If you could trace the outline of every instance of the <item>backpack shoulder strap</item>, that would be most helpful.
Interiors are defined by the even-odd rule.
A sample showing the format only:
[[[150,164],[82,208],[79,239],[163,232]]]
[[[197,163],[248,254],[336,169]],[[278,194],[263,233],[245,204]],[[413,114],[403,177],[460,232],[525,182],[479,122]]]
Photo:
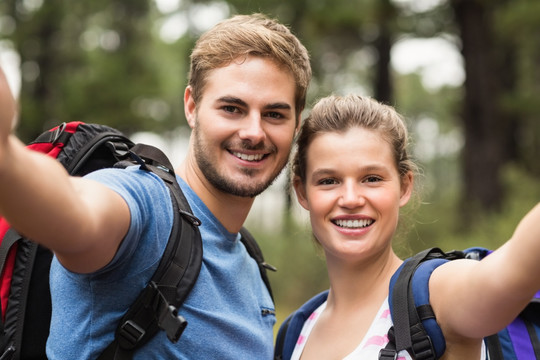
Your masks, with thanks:
[[[170,189],[172,199],[174,219],[173,226],[169,240],[159,265],[150,282],[131,306],[118,325],[114,340],[105,350],[98,359],[131,359],[136,349],[148,342],[160,329],[165,330],[170,341],[177,342],[188,322],[178,314],[178,309],[186,298],[195,283],[199,273],[202,261],[202,243],[198,226],[201,222],[193,215],[176,179],[172,166],[166,156],[158,149],[149,145],[137,144],[130,151],[130,156],[143,170],[150,171],[158,175]],[[118,166],[128,165],[124,163]]]
[[[257,262],[261,276],[273,300],[273,294],[268,276],[267,269],[274,272],[278,270],[273,266],[267,263],[264,259],[263,254],[258,244],[251,233],[243,226],[240,231],[241,236],[241,240],[245,247],[249,255]]]
[[[2,271],[6,261],[9,252],[14,244],[22,238],[14,229],[10,228],[6,231],[3,239],[0,243],[0,272]]]
[[[379,360],[393,359],[399,351],[406,350],[416,359],[437,359],[444,353],[446,344],[441,330],[436,321],[435,316],[429,302],[429,279],[434,269],[451,259],[463,257],[463,253],[459,252],[445,253],[437,248],[425,250],[406,260],[391,278],[389,290],[389,302],[393,325],[388,334],[390,341],[385,349],[380,351]]]
[[[283,359],[283,355],[285,343],[285,339],[286,339],[289,326],[292,319],[292,315],[291,315],[286,318],[286,319],[281,325],[279,329],[278,334],[276,338],[274,352],[274,360],[281,360]]]
[[[316,295],[304,304],[284,321],[279,330],[276,339],[276,344],[274,352],[274,360],[290,359],[297,341],[305,322],[316,309],[327,300],[328,294],[328,289]]]
[[[6,326],[6,321],[19,324],[24,322],[27,298],[19,295],[28,291],[24,286],[26,275],[15,279],[11,280],[9,293],[7,293],[5,303],[4,300],[0,309],[0,334],[3,334],[0,338],[0,349],[2,349],[2,355],[15,353],[15,349],[20,349],[20,345],[22,341],[22,331],[16,331],[10,326]],[[10,250],[18,243],[25,239],[10,227],[5,233],[0,245],[0,271],[3,273]],[[29,273],[31,273],[32,261],[35,251],[30,247],[26,246],[25,256],[27,254]],[[16,292],[20,297],[14,306],[7,299],[13,296]],[[14,314],[14,317],[5,316],[8,312]],[[37,248],[37,244],[33,247]],[[12,288],[11,284],[15,285]],[[28,245],[32,245],[30,242]]]

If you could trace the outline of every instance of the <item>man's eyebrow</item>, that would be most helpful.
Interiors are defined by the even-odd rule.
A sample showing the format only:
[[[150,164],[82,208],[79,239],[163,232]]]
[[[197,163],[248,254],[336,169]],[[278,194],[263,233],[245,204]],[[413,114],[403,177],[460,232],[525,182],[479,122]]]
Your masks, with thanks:
[[[224,96],[217,99],[217,102],[221,102],[229,104],[235,104],[243,107],[247,107],[248,105],[246,102],[239,98],[232,96]],[[290,104],[283,102],[277,102],[275,103],[270,103],[264,106],[265,109],[276,110],[289,110],[293,108]]]
[[[279,103],[274,103],[266,105],[265,107],[266,109],[285,110],[289,110],[292,108],[290,104],[286,103],[278,102]]]
[[[236,104],[242,106],[247,107],[247,103],[239,98],[231,96],[224,96],[217,99],[217,102],[222,102],[230,104]]]

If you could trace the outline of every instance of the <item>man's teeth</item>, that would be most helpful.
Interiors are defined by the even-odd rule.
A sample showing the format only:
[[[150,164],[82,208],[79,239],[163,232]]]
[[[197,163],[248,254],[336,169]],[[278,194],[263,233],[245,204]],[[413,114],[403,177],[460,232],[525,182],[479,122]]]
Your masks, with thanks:
[[[335,223],[337,225],[344,228],[361,228],[366,227],[372,224],[374,220],[366,219],[362,219],[358,220],[336,220]]]
[[[239,158],[246,161],[258,161],[262,159],[264,155],[262,154],[253,154],[249,155],[237,152],[233,152],[233,156],[234,155]]]

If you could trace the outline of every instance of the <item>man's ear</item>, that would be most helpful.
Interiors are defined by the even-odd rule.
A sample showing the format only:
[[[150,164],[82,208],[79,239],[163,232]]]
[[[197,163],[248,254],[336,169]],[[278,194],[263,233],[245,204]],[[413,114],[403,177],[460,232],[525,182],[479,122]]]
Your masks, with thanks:
[[[184,97],[184,106],[185,116],[189,126],[193,129],[195,127],[196,113],[197,107],[196,109],[196,104],[194,100],[192,90],[190,86],[187,86],[185,90]]]
[[[302,183],[301,179],[297,176],[295,176],[293,180],[293,185],[297,199],[300,205],[305,209],[309,211],[309,208],[305,189],[305,185]]]
[[[401,207],[405,206],[408,202],[412,194],[412,193],[414,186],[414,176],[412,172],[408,171],[403,177],[401,183],[401,188],[400,203],[399,201],[400,207]]]

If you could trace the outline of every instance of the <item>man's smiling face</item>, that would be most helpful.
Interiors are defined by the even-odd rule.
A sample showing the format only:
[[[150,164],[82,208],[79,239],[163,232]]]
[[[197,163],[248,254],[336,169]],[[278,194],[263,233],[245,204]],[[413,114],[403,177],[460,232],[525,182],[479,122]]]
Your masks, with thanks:
[[[295,101],[295,83],[292,75],[267,58],[249,56],[244,60],[235,62],[212,71],[207,79],[200,103],[191,105],[192,111],[187,113],[188,121],[193,129],[193,151],[198,169],[212,186],[223,192],[242,197],[254,197],[266,189],[279,174],[286,164],[297,128]]]

